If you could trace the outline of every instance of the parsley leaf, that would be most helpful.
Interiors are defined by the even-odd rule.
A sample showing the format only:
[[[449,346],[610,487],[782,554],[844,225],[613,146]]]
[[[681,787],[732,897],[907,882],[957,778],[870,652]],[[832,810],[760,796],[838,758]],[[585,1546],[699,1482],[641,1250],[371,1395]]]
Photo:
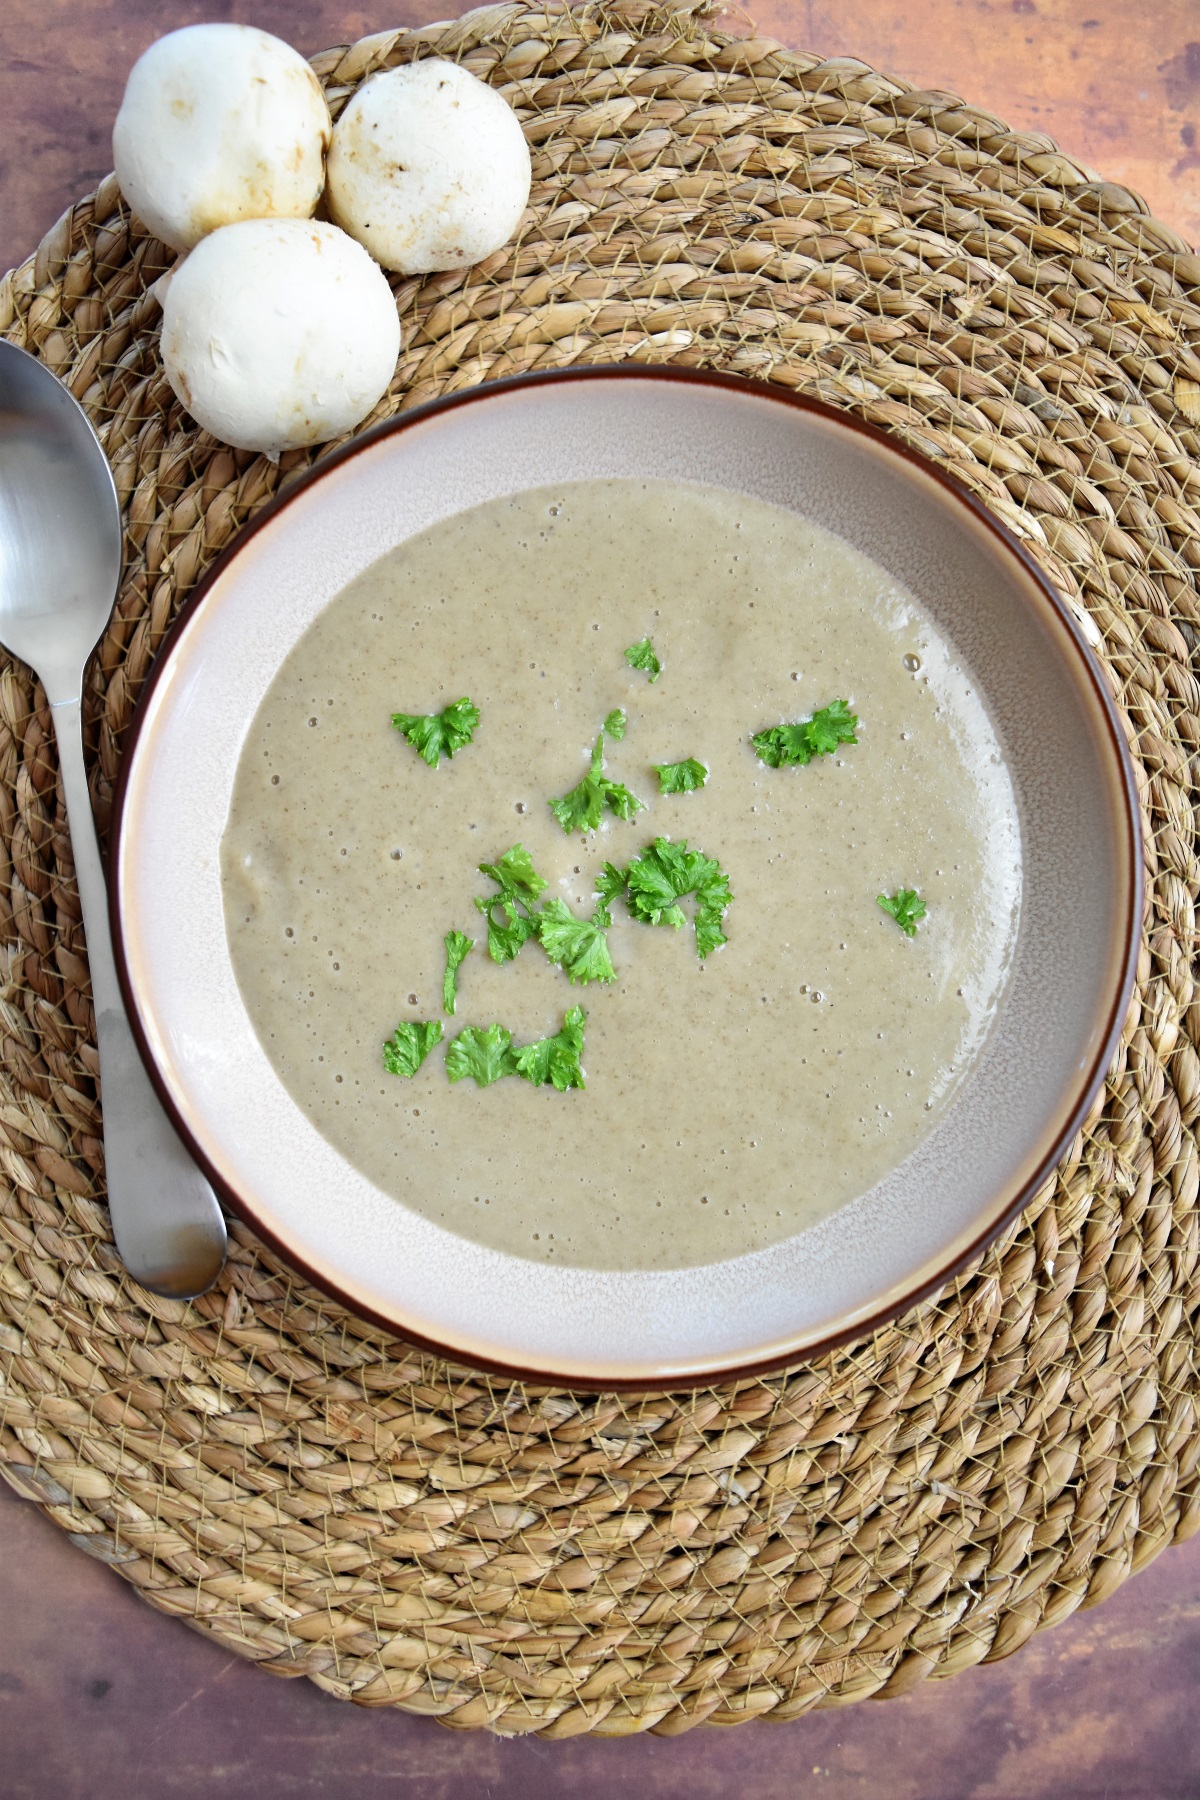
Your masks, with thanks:
[[[816,755],[831,755],[841,743],[857,744],[856,732],[858,719],[845,700],[838,699],[813,714],[810,719],[796,724],[783,724],[762,731],[752,736],[750,741],[759,759],[772,768],[808,764]]]
[[[453,1083],[470,1076],[478,1087],[485,1087],[505,1076],[516,1072],[511,1046],[511,1033],[497,1022],[486,1028],[470,1027],[461,1032],[449,1045],[446,1058],[447,1078]]]
[[[487,917],[489,954],[495,962],[502,963],[515,958],[528,940],[536,934],[536,923],[518,910],[520,903],[509,895],[499,895],[490,899],[476,897],[475,904]],[[495,911],[501,909],[499,918]]]
[[[927,908],[916,890],[902,888],[890,896],[882,894],[877,897],[877,904],[894,919],[904,933],[910,938],[915,937],[918,922],[927,916]]]
[[[727,941],[722,928],[723,916],[732,899],[728,879],[717,863],[699,851],[689,851],[686,840],[674,843],[660,836],[631,863],[626,874],[628,905],[633,916],[653,925],[666,924],[678,929],[686,922],[678,900],[691,893],[695,898],[694,921],[698,956],[702,959]]]
[[[436,769],[443,752],[449,759],[471,741],[480,719],[479,709],[465,696],[436,714],[414,715],[398,712],[391,716],[391,725],[400,732],[430,766]]]
[[[621,819],[626,822],[631,822],[637,812],[645,809],[645,804],[623,785],[612,781],[603,777],[605,798],[610,809]]]
[[[557,963],[573,984],[585,984],[590,981],[611,982],[615,977],[604,930],[612,919],[599,917],[600,908],[590,921],[577,919],[563,899],[556,897],[547,902],[539,915],[538,928],[541,943],[551,961]]]
[[[660,793],[665,795],[690,792],[705,787],[710,769],[693,757],[681,762],[654,766],[660,778]]]
[[[611,903],[626,887],[626,874],[609,861],[602,864],[602,871],[596,882],[596,892],[599,903],[596,908],[593,917],[595,923],[606,928],[611,925]]]
[[[425,1022],[401,1022],[383,1046],[383,1064],[388,1073],[409,1078],[415,1075],[432,1048],[442,1039],[443,1028],[440,1020]]]
[[[516,1074],[536,1085],[552,1084],[560,1092],[585,1086],[580,1060],[583,1048],[583,1028],[587,1013],[577,1005],[567,1012],[559,1032],[555,1035],[519,1049],[512,1056]]]
[[[622,709],[616,708],[605,719],[603,727],[604,732],[615,741],[622,741],[625,735],[627,726],[626,715]]]
[[[549,885],[534,868],[531,854],[518,842],[494,864],[485,863],[478,865],[480,872],[486,874],[502,888],[516,893],[532,903]]]
[[[645,805],[625,787],[603,774],[603,747],[604,731],[598,736],[592,752],[589,772],[572,791],[547,803],[566,834],[575,830],[592,831],[599,826],[606,805],[621,819],[628,821]]]
[[[651,684],[657,680],[662,671],[662,665],[652,646],[651,639],[647,637],[639,642],[628,647],[624,653],[625,660],[633,669],[647,672]]]
[[[602,817],[605,803],[604,780],[602,773],[603,739],[602,734],[596,741],[592,754],[589,772],[577,786],[565,795],[549,801],[549,806],[565,833],[569,834],[574,830],[593,830],[597,828]]]
[[[475,905],[488,921],[488,950],[494,961],[501,963],[514,958],[530,937],[536,935],[537,927],[533,904],[549,884],[534,869],[530,853],[518,842],[495,864],[485,863],[478,865],[480,871],[494,881],[501,891],[490,897],[475,897]]]
[[[446,963],[443,986],[444,1011],[453,1016],[455,1009],[457,971],[464,959],[475,946],[475,941],[460,931],[453,930],[445,935]]]

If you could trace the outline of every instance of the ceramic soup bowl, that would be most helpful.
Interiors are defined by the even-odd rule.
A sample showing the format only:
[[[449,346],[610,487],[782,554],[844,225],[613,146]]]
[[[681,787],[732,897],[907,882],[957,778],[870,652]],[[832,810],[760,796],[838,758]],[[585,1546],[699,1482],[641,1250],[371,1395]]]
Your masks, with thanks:
[[[329,456],[258,516],[190,597],[142,699],[124,769],[112,870],[113,907],[128,1003],[149,1069],[179,1129],[219,1192],[287,1260],[359,1314],[456,1359],[533,1378],[586,1386],[680,1387],[786,1364],[870,1329],[933,1289],[975,1254],[1038,1189],[1079,1127],[1111,1060],[1131,988],[1143,896],[1135,783],[1119,720],[1086,637],[1095,630],[1056,593],[1013,537],[943,471],[855,419],[769,386],[632,364],[496,383],[413,412]],[[219,851],[241,749],[250,723],[282,660],[329,601],[368,565],[410,536],[468,507],[526,489],[612,476],[702,482],[795,510],[863,550],[922,601],[978,684],[1012,776],[1022,831],[1023,907],[1006,992],[982,1052],[925,1141],[874,1187],[780,1245],[699,1267],[637,1273],[549,1266],[471,1243],[407,1209],[348,1164],[291,1100],[255,1035],[236,983],[223,917]]]

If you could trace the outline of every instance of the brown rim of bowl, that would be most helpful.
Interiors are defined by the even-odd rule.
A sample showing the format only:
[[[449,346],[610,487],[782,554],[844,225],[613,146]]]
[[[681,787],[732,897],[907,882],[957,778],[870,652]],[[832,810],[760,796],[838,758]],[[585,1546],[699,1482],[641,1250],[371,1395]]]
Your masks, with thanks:
[[[1132,761],[1113,698],[1096,659],[1065,602],[1017,537],[957,478],[897,438],[849,412],[775,385],[713,371],[632,362],[619,365],[595,364],[508,377],[428,402],[381,424],[338,448],[299,476],[241,529],[189,594],[167,634],[136,707],[124,748],[115,796],[107,879],[113,942],[119,980],[136,1043],[151,1080],[177,1133],[224,1202],[280,1257],[349,1312],[401,1340],[458,1363],[524,1383],[592,1392],[685,1392],[802,1366],[845,1343],[865,1338],[935,1292],[982,1252],[1026,1205],[1054,1169],[1084,1121],[1111,1062],[1131,996],[1139,947],[1144,899],[1144,863],[1137,788]],[[921,470],[974,518],[1037,585],[1066,631],[1095,694],[1117,754],[1131,880],[1126,893],[1126,938],[1120,980],[1080,1098],[1063,1122],[1033,1173],[970,1244],[893,1302],[843,1330],[835,1331],[792,1353],[737,1363],[692,1377],[593,1378],[522,1366],[472,1354],[398,1326],[396,1322],[352,1300],[329,1274],[309,1264],[257,1218],[253,1203],[225,1182],[188,1129],[150,1051],[126,959],[120,899],[120,871],[128,776],[152,693],[207,594],[254,536],[311,486],[381,440],[441,415],[504,394],[543,386],[611,380],[661,381],[722,390],[811,414],[857,434]]]

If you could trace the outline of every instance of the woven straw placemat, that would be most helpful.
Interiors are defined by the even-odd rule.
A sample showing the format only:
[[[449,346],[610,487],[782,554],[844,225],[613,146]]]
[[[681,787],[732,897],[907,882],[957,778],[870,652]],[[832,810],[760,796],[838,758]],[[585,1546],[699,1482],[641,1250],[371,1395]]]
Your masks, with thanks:
[[[308,1675],[333,1694],[508,1733],[665,1732],[889,1694],[1009,1653],[1200,1525],[1196,1306],[1200,996],[1193,1000],[1200,732],[1200,516],[1200,261],[1132,195],[951,95],[716,31],[703,16],[630,2],[580,11],[512,5],[334,50],[316,61],[334,108],[372,71],[431,52],[462,59],[517,107],[535,153],[533,203],[516,243],[471,270],[397,283],[405,350],[379,416],[490,377],[588,360],[677,359],[779,381],[860,413],[952,468],[1017,532],[1077,609],[1123,703],[1140,772],[1148,858],[1147,932],[1123,1043],[1091,1120],[1033,1206],[970,1273],[875,1337],[791,1374],[678,1397],[575,1396],[504,1383],[414,1351],[355,1320],[290,1273],[237,1224],[219,1288],[191,1306],[160,1301],[127,1279],[111,1246],[104,1192],[87,969],[45,698],[20,665],[0,666],[0,1473],[151,1602],[278,1673]],[[127,511],[127,578],[89,683],[95,803],[104,820],[129,714],[173,612],[208,561],[307,456],[272,464],[197,433],[161,374],[151,282],[169,259],[129,218],[112,179],[70,211],[0,291],[0,329],[58,371],[98,425]]]

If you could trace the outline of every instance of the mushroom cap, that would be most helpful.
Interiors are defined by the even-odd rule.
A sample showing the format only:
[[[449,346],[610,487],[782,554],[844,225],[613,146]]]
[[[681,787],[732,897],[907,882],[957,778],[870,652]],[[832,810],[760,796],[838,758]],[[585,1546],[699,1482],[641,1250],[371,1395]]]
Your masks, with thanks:
[[[215,228],[239,220],[275,216],[310,217],[324,187],[324,158],[331,132],[329,112],[319,82],[306,61],[289,44],[254,27],[215,22],[187,27],[156,40],[132,68],[113,130],[114,165],[121,190],[135,213],[164,243],[187,250]]]
[[[329,223],[279,218],[233,223],[209,234],[173,273],[165,292],[162,343],[164,366],[176,395],[200,425],[233,447],[270,452],[326,441],[357,426],[381,397],[394,372],[400,346],[399,318],[388,280],[362,247]]]
[[[477,262],[507,242],[527,205],[531,182],[530,154],[520,124],[508,103],[482,81],[456,64],[431,58],[381,73],[368,80],[346,106],[334,128],[327,169],[329,212],[336,222],[365,245],[383,266],[408,274],[460,267]]]

